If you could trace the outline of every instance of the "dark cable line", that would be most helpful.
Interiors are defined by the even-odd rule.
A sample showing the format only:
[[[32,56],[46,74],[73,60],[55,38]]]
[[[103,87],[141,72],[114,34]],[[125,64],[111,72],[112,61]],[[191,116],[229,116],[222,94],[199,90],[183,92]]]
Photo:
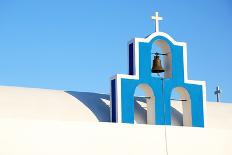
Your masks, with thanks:
[[[166,154],[168,155],[168,150],[167,137],[167,131],[166,127],[167,129],[166,124],[166,109],[164,99],[164,79],[165,78],[161,77],[162,83],[162,99],[164,107],[164,120],[165,134],[165,138],[166,150]]]

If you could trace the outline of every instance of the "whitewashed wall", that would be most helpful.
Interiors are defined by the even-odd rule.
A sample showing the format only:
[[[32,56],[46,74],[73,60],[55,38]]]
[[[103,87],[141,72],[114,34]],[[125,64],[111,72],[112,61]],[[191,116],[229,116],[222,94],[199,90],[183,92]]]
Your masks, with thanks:
[[[41,154],[46,155],[72,155],[76,154],[101,155],[140,155],[144,154],[149,155],[149,154],[168,155],[181,155],[231,155],[232,153],[231,144],[232,134],[230,130],[192,128],[188,127],[167,127],[167,136],[165,136],[165,126],[145,125],[132,125],[124,124],[102,123],[61,122],[57,121],[34,121],[26,120],[22,121],[16,120],[0,120],[0,155],[37,155]]]
[[[8,87],[0,87],[0,155],[35,155],[39,154],[48,155],[54,154],[58,155],[87,154],[95,154],[136,155],[146,154],[173,155],[194,155],[198,154],[213,155],[232,155],[232,104],[218,103],[207,103],[207,126],[204,128],[198,128],[170,126],[141,125],[106,123],[109,119],[109,96],[104,94],[76,92],[70,92],[30,88]],[[179,116],[182,112],[180,105],[176,101],[173,105],[176,111],[171,115],[174,119],[174,124],[178,125]],[[136,122],[143,123],[144,118],[144,113],[137,113],[138,109],[136,110]],[[137,102],[138,106],[144,107],[144,103]]]

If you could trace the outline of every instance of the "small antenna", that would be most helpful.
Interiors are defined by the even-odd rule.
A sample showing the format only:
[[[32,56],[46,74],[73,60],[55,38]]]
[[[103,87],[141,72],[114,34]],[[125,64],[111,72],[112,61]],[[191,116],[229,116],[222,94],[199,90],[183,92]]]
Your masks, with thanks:
[[[220,97],[221,91],[218,85],[216,88],[216,91],[214,92],[215,96],[216,94],[217,102],[220,102]]]

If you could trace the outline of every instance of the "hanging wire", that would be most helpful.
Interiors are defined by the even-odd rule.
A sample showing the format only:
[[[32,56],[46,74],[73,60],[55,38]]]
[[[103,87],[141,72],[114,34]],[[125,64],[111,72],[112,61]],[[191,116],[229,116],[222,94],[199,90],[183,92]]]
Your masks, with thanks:
[[[189,100],[183,99],[171,99],[169,100],[178,101],[187,101]]]
[[[151,99],[152,97],[156,97],[154,96],[134,96],[134,98],[142,98]],[[190,100],[184,99],[171,99],[169,100],[176,101],[188,101]]]
[[[161,53],[164,51],[159,52],[155,51],[157,52],[153,52],[150,54],[161,55],[167,55],[171,52],[167,51],[166,52],[168,53]]]
[[[164,103],[164,101],[163,104],[164,108],[163,106],[164,110],[164,121],[165,135],[166,147],[166,151],[167,155],[168,155],[168,150],[167,137],[167,131],[166,127],[167,129],[166,124],[166,110],[165,106],[166,107]],[[161,78],[162,82],[162,100],[163,102],[164,100],[164,78]]]

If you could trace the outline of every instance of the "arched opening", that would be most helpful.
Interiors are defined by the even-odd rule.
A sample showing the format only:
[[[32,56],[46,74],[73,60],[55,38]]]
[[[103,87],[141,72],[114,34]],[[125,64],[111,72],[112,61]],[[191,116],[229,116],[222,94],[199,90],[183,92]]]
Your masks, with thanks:
[[[171,93],[171,124],[175,126],[192,126],[192,122],[191,107],[191,100],[190,96],[188,92],[185,88],[181,87],[177,87],[173,89]]]
[[[157,76],[157,74],[152,73],[153,78],[154,77],[157,77],[171,78],[172,76],[172,62],[171,51],[170,47],[166,41],[162,40],[157,40],[152,44],[151,55],[151,68],[152,68],[154,56],[154,53],[166,54],[164,55],[160,55],[160,59],[162,63],[162,65],[165,71],[164,73],[159,73],[159,75]]]
[[[146,84],[141,84],[136,87],[134,95],[134,123],[137,124],[155,124],[155,97],[153,92],[151,88],[151,87]]]

